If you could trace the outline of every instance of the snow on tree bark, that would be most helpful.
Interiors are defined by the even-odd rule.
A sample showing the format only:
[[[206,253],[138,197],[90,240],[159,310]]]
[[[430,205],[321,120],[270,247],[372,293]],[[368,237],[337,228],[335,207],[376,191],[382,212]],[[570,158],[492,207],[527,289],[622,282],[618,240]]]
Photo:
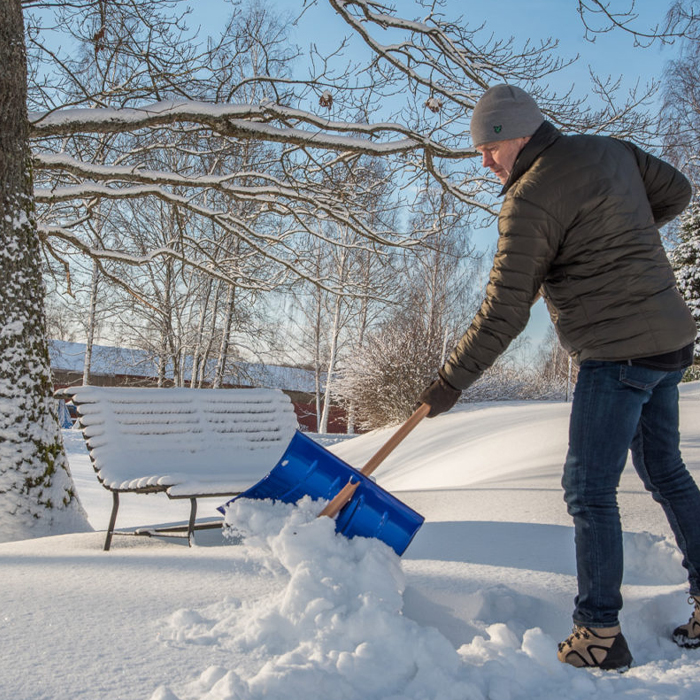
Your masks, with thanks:
[[[26,104],[26,58],[23,36],[23,20],[20,0],[5,0],[0,6],[0,58],[3,68],[0,74],[0,190],[0,276],[3,292],[0,307],[0,542],[39,536],[91,529],[76,494],[63,446],[53,399],[44,316],[44,290],[41,276],[40,243],[34,218]]]

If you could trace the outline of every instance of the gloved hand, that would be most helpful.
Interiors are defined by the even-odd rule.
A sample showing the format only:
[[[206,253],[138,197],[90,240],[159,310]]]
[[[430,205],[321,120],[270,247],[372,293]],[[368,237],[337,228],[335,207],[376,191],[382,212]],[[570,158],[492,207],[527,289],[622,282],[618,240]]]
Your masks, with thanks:
[[[461,395],[461,391],[456,389],[449,384],[446,380],[439,376],[421,394],[418,398],[418,404],[427,404],[432,408],[427,415],[428,418],[434,417],[451,409],[457,402]]]

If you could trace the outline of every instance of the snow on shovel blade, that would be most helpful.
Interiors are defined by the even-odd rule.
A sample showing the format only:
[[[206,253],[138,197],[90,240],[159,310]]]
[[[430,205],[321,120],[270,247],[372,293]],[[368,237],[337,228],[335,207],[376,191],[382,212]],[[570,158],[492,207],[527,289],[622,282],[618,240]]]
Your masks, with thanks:
[[[340,459],[307,436],[297,431],[279,462],[269,474],[249,489],[218,508],[223,514],[228,505],[239,498],[258,499],[270,499],[287,503],[294,503],[307,494],[313,499],[331,500],[350,480],[360,483],[352,498],[340,511],[336,520],[336,531],[350,538],[357,536],[378,538],[394,549],[398,555],[403,554],[423,522],[423,517],[376,484],[369,478]]]

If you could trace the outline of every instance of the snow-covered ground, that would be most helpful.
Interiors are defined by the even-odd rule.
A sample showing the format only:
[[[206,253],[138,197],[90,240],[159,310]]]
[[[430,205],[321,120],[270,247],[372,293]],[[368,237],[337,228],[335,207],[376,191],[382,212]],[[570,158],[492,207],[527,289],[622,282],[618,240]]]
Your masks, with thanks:
[[[643,489],[630,464],[624,475],[619,495],[625,530],[626,566],[622,623],[636,662],[625,675],[573,669],[556,661],[556,642],[568,636],[575,585],[572,530],[559,487],[569,407],[562,403],[500,403],[467,406],[420,425],[376,473],[376,480],[426,516],[426,522],[401,560],[379,541],[335,536],[331,521],[314,517],[320,505],[302,502],[298,507],[241,501],[229,514],[230,523],[245,536],[242,543],[225,542],[218,531],[200,533],[197,547],[138,537],[116,537],[110,553],[101,550],[112,497],[96,481],[78,432],[64,433],[79,494],[96,532],[0,544],[0,700],[246,700],[265,697],[274,700],[401,700],[493,700],[587,698],[697,699],[700,695],[700,651],[683,651],[667,639],[672,628],[689,617],[683,570],[662,512]],[[125,496],[117,525],[124,527],[185,520],[188,506],[161,496]],[[700,382],[682,386],[682,431],[685,460],[700,480]],[[390,435],[385,431],[340,442],[333,451],[357,467]],[[214,514],[215,501],[201,506],[200,515]]]

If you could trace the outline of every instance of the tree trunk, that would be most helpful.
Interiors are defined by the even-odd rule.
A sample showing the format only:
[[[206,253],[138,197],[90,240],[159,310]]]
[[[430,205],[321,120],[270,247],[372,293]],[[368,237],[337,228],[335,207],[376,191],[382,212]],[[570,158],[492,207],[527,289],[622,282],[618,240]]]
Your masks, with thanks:
[[[362,349],[364,345],[364,338],[367,330],[369,314],[369,297],[371,293],[372,285],[372,255],[368,252],[363,253],[362,271],[363,283],[362,287],[364,292],[362,297],[357,327],[357,337],[355,341],[355,346],[356,350]],[[347,434],[355,434],[356,407],[356,403],[352,400],[349,403],[347,413]]]
[[[330,355],[327,369],[326,382],[322,415],[318,432],[324,434],[328,432],[328,425],[331,403],[331,396],[332,378],[335,371],[335,366],[337,355],[338,341],[340,333],[340,321],[342,298],[338,296],[335,301],[334,320],[331,334]]]
[[[53,397],[44,314],[44,290],[41,276],[40,247],[34,216],[26,102],[27,70],[21,0],[3,0],[0,5],[0,140],[0,282],[2,289],[0,308],[0,542],[61,533],[90,530],[86,516],[78,500],[64,450]]]
[[[211,278],[206,282],[205,291],[200,303],[200,311],[199,320],[196,333],[195,345],[193,353],[191,380],[190,384],[192,388],[201,388],[200,367],[200,363],[204,364],[206,361],[202,356],[202,348],[206,318],[212,286],[212,280]]]
[[[200,363],[198,386],[202,389],[208,377],[209,360],[212,355],[212,351],[217,327],[217,320],[220,304],[220,285],[217,285],[214,297],[211,319],[212,319],[206,347],[203,353],[202,359]]]
[[[316,420],[316,431],[320,433],[321,413],[321,397],[322,391],[321,368],[321,330],[322,320],[321,291],[317,289],[314,291],[316,304],[315,315],[315,319],[313,331],[314,336],[313,340],[314,344],[314,386],[315,398]]]
[[[157,382],[157,388],[164,388],[166,380],[167,358],[167,347],[163,338],[161,338],[161,349],[158,355]]]
[[[236,299],[236,286],[232,285],[228,285],[227,298],[225,308],[225,318],[220,347],[219,355],[216,368],[213,388],[219,389],[222,386],[229,352],[231,330],[232,330]]]
[[[173,299],[174,275],[172,260],[167,260],[164,284],[164,334],[163,343],[170,360],[172,367],[172,380],[175,387],[183,387],[183,377],[181,369],[180,354],[180,344],[179,337],[175,330],[176,314],[177,313]]]
[[[99,276],[99,268],[94,262],[91,286],[90,307],[88,321],[83,373],[83,385],[90,385],[91,364],[96,322],[96,312],[98,288]]]

